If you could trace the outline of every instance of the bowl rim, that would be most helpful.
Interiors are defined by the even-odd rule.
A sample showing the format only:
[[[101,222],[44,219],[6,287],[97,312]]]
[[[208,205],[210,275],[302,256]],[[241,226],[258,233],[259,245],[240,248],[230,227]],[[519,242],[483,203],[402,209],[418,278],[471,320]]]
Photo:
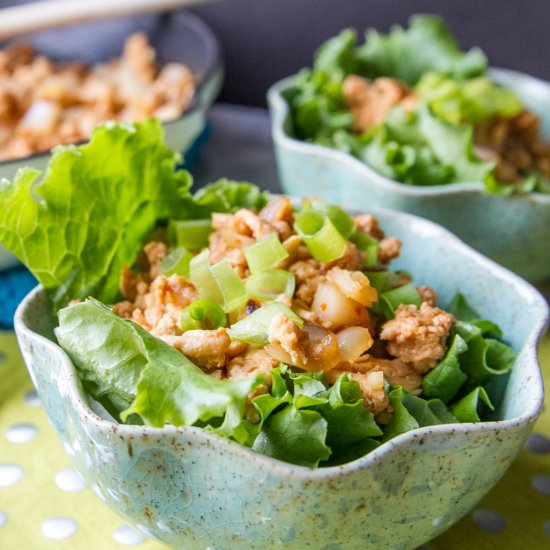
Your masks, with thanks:
[[[543,379],[537,349],[548,325],[550,310],[546,300],[535,288],[520,277],[471,248],[450,232],[437,224],[414,215],[381,208],[369,208],[368,212],[374,215],[396,216],[407,222],[408,227],[419,233],[427,232],[434,237],[445,242],[471,261],[476,263],[510,285],[529,302],[533,312],[532,327],[518,352],[525,352],[527,360],[533,365],[533,379],[531,383],[538,393],[521,415],[505,420],[445,424],[422,427],[399,435],[358,459],[341,465],[313,469],[292,464],[257,453],[244,446],[196,427],[176,427],[168,424],[161,428],[122,424],[102,418],[92,410],[80,381],[74,365],[68,356],[56,342],[32,330],[25,321],[27,311],[37,297],[47,295],[41,286],[35,287],[23,300],[17,308],[14,318],[14,328],[18,339],[24,338],[37,341],[46,346],[62,361],[60,376],[64,379],[68,395],[80,422],[90,425],[97,431],[106,432],[116,431],[120,436],[135,437],[140,435],[155,436],[193,435],[203,441],[207,440],[221,451],[225,448],[258,465],[281,475],[303,480],[320,479],[330,479],[358,472],[384,460],[394,449],[405,448],[434,433],[447,434],[491,433],[497,431],[511,431],[534,422],[542,410],[544,395]]]
[[[272,135],[275,145],[305,156],[323,156],[337,165],[345,165],[361,175],[372,185],[379,187],[385,191],[404,196],[421,197],[431,197],[464,194],[468,193],[489,195],[483,182],[466,182],[424,186],[420,185],[408,185],[386,177],[380,174],[360,160],[345,152],[322,145],[306,142],[293,137],[288,134],[285,127],[290,120],[290,111],[288,103],[282,94],[293,86],[297,73],[276,82],[269,88],[267,95],[272,121]],[[520,79],[527,84],[536,86],[550,96],[550,83],[529,75],[508,69],[490,68],[489,75],[501,80]],[[503,197],[495,194],[494,197],[518,201],[535,201],[550,205],[550,194],[534,192]]]
[[[172,19],[181,20],[186,27],[194,30],[200,35],[211,53],[209,57],[209,62],[204,71],[200,74],[200,78],[196,81],[192,99],[186,110],[179,116],[170,120],[162,121],[163,126],[169,126],[176,125],[182,121],[194,115],[205,107],[201,98],[203,89],[207,86],[208,82],[216,77],[216,73],[222,68],[222,59],[221,46],[217,37],[206,23],[196,15],[187,11],[180,11],[164,14]],[[86,143],[89,139],[84,139],[66,144],[59,144],[46,151],[38,151],[29,155],[22,157],[0,161],[0,169],[6,168],[10,169],[29,161],[33,160],[49,158],[57,147],[77,146]]]

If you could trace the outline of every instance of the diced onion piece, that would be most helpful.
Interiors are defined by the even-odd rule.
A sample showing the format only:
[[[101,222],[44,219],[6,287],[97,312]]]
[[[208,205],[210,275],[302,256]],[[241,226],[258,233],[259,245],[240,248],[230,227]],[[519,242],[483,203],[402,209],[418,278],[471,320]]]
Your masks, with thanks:
[[[329,217],[313,210],[309,210],[300,215],[295,222],[294,227],[297,232],[302,238],[312,256],[316,259],[322,262],[328,262],[336,260],[342,257],[346,251],[347,241],[333,224]]]
[[[265,346],[264,350],[272,357],[277,360],[289,365],[298,367],[308,371],[327,371],[333,368],[341,361],[338,342],[335,334],[317,326],[305,324],[302,329],[306,336],[303,343],[306,361],[297,363],[291,358],[290,354],[281,348],[281,346],[271,343]]]
[[[345,296],[335,285],[328,283],[321,283],[317,288],[312,305],[312,309],[325,327],[332,329],[336,329],[347,326],[363,326],[370,324],[370,317],[364,306],[353,300]]]
[[[258,345],[264,345],[268,344],[268,331],[272,318],[279,314],[283,314],[296,324],[300,329],[303,325],[303,320],[299,317],[287,306],[279,302],[273,302],[258,309],[231,326],[227,331],[231,339]]]
[[[208,238],[213,230],[211,223],[211,219],[186,220],[171,220],[168,226],[170,240],[176,247],[184,247],[188,250],[199,250],[208,245]]]
[[[378,292],[370,284],[368,277],[363,273],[359,271],[350,271],[335,267],[330,270],[327,274],[328,281],[336,286],[346,296],[367,307],[371,307],[374,302],[378,301]]]
[[[338,342],[335,334],[327,330],[317,326],[307,324],[302,328],[308,337],[305,344],[305,352],[308,359],[307,364],[302,367],[309,371],[328,370],[333,368],[341,361]]]
[[[263,301],[268,300],[273,300],[280,296],[292,297],[295,290],[295,278],[293,274],[287,271],[278,269],[269,269],[259,273],[252,274],[246,281],[246,288],[250,296]]]
[[[372,346],[373,342],[372,336],[367,328],[357,326],[353,326],[344,329],[335,334],[338,341],[340,355],[342,360],[351,363],[355,361]]]
[[[252,273],[259,273],[272,267],[288,257],[288,253],[281,243],[276,233],[272,233],[263,239],[253,244],[244,247],[243,250],[249,268]]]
[[[183,331],[200,329],[205,330],[214,330],[221,327],[225,327],[227,323],[227,318],[222,308],[214,301],[206,299],[198,299],[193,302],[183,310],[180,320],[180,326]]]
[[[168,276],[175,274],[185,277],[189,277],[189,268],[192,257],[191,253],[184,247],[176,247],[178,248],[171,249],[169,253],[163,258],[160,264],[160,270],[161,274]]]

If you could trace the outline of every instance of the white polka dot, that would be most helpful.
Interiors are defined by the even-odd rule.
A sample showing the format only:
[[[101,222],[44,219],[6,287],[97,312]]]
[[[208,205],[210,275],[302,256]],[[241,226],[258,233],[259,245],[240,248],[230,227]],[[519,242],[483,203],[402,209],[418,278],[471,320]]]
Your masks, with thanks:
[[[7,515],[4,511],[0,510],[0,528],[1,528],[6,524],[8,519]]]
[[[24,396],[24,400],[27,405],[33,407],[38,407],[41,405],[41,401],[35,389],[32,389],[25,392]]]
[[[0,464],[0,487],[7,487],[13,485],[19,481],[20,481],[23,476],[24,472],[22,467],[16,464]]]
[[[547,536],[550,537],[550,520],[548,520],[544,522],[544,531]]]
[[[500,532],[507,528],[507,522],[501,515],[495,512],[488,510],[479,509],[472,513],[472,518],[478,527],[488,532]]]
[[[72,519],[64,517],[53,517],[43,522],[42,527],[42,532],[45,537],[51,539],[60,540],[65,539],[73,535],[77,529],[77,523]]]
[[[55,477],[55,481],[57,485],[62,491],[69,492],[76,492],[81,490],[85,488],[85,482],[78,472],[74,468],[70,467],[58,472]]]
[[[550,496],[550,476],[540,475],[541,476],[536,476],[532,478],[532,486],[538,491],[542,494],[546,496]]]
[[[15,424],[6,431],[6,437],[9,441],[13,443],[20,444],[28,442],[32,440],[37,434],[38,430],[34,425],[26,423],[19,424]]]
[[[545,454],[550,453],[550,438],[538,433],[534,433],[529,436],[525,446],[528,450],[537,454]]]
[[[142,543],[147,539],[141,534],[128,525],[123,524],[113,531],[113,537],[116,542],[122,545],[129,546],[136,545]]]

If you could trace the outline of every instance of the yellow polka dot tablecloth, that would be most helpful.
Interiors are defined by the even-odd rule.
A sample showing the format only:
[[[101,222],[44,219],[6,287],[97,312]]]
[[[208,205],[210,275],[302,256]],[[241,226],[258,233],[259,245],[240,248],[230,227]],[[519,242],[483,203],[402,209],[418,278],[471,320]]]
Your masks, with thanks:
[[[55,549],[88,550],[113,550],[131,546],[141,550],[150,550],[166,548],[125,524],[87,487],[73,468],[43,410],[29,378],[12,332],[0,332],[0,549],[44,550]],[[550,548],[550,407],[547,406],[526,445],[508,472],[497,486],[472,512],[439,538],[423,546],[421,550],[496,550],[539,549]],[[550,387],[550,337],[546,337],[540,351],[546,387]]]

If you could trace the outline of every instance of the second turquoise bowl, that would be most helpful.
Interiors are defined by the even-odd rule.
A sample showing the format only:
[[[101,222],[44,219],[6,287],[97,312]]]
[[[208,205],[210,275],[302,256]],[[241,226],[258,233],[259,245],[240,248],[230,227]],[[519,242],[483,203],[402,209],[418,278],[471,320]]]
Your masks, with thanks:
[[[272,118],[272,130],[281,184],[285,193],[300,196],[316,196],[351,207],[361,204],[363,208],[380,207],[412,213],[439,223],[481,252],[535,284],[550,278],[550,195],[535,193],[520,196],[504,197],[487,194],[483,183],[479,182],[441,185],[428,187],[405,185],[382,176],[357,159],[343,152],[292,138],[290,112],[284,93],[292,86],[294,77],[290,77],[275,84],[268,93],[268,101]],[[543,133],[547,138],[550,134],[550,84],[526,75],[507,70],[491,69],[490,74],[494,80],[515,90],[527,107],[541,117]]]

